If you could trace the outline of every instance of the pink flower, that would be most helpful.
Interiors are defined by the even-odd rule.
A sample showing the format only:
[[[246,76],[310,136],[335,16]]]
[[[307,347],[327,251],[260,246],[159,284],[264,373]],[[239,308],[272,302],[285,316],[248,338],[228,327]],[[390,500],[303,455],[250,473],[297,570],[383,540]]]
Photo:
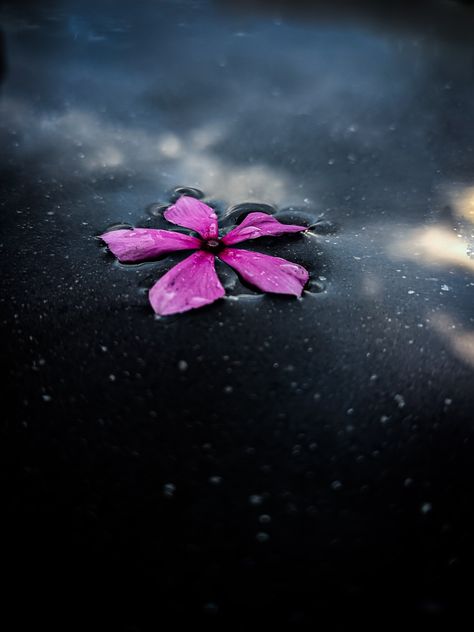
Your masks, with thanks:
[[[219,237],[217,215],[211,207],[192,197],[183,196],[165,211],[164,216],[171,223],[193,230],[199,234],[200,238],[172,231],[140,228],[117,230],[105,233],[100,236],[120,262],[139,262],[156,258],[164,254],[181,250],[197,250],[171,269],[155,283],[149,292],[149,300],[155,312],[161,315],[180,313],[209,304],[224,296],[225,291],[216,273],[214,261],[216,256],[231,267],[246,281],[262,291],[267,292],[300,296],[309,277],[307,270],[301,266],[281,258],[231,247],[240,242],[264,236],[275,236],[308,230],[305,226],[283,224],[271,216],[261,212],[253,212],[247,215],[243,221],[223,237]]]

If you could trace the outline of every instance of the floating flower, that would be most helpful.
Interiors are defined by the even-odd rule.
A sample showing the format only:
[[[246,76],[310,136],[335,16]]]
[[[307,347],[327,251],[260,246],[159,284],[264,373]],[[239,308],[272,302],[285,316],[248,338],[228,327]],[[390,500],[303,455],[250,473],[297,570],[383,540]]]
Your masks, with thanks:
[[[307,270],[301,266],[281,258],[231,247],[241,242],[265,236],[276,236],[308,230],[305,226],[283,224],[273,217],[261,212],[250,212],[242,222],[224,236],[219,238],[217,215],[211,207],[192,197],[183,196],[165,211],[164,216],[169,222],[196,231],[200,237],[165,230],[140,228],[122,229],[104,233],[100,237],[120,262],[129,263],[147,261],[168,253],[183,250],[197,250],[172,268],[156,282],[149,292],[149,300],[155,312],[160,315],[168,315],[183,312],[209,304],[224,296],[225,291],[215,271],[215,257],[229,265],[247,282],[265,292],[300,296],[309,277]]]

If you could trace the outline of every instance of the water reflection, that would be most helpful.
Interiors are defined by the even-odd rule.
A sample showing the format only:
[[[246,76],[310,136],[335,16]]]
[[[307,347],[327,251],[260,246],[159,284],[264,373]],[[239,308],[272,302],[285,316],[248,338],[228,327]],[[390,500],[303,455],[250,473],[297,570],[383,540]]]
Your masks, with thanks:
[[[412,228],[408,228],[389,245],[389,254],[396,259],[408,259],[425,265],[444,266],[455,266],[474,272],[474,260],[468,257],[469,242],[460,235],[445,225]]]
[[[458,358],[468,366],[474,369],[474,330],[470,330],[463,326],[447,313],[442,313],[434,316],[430,321],[433,327],[446,342],[453,353]]]
[[[218,155],[215,150],[216,145],[224,143],[230,134],[221,126],[210,124],[180,134],[169,132],[152,132],[144,127],[128,125],[124,126],[110,120],[107,115],[75,108],[62,113],[46,112],[39,114],[22,101],[6,98],[2,107],[3,122],[13,136],[18,134],[16,149],[25,160],[35,158],[39,152],[49,157],[41,166],[46,175],[55,175],[65,179],[112,173],[129,172],[138,173],[141,178],[151,182],[169,180],[172,172],[173,182],[185,182],[213,192],[213,196],[233,202],[250,198],[281,204],[300,198],[297,189],[285,171],[264,163],[237,165]],[[62,171],[58,173],[58,164],[62,165]],[[28,129],[27,136],[22,135]]]
[[[469,186],[465,187],[462,187],[454,191],[452,195],[452,202],[457,216],[468,221],[469,222],[474,225],[474,186]]]

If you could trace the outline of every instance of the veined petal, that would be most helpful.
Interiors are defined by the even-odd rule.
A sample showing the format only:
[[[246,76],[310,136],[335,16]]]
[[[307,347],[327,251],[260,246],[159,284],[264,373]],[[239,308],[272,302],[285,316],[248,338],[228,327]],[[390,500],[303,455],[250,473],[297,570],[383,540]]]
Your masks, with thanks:
[[[225,291],[216,273],[213,253],[201,250],[191,255],[168,271],[165,275],[158,280],[149,292],[149,300],[155,312],[161,315],[167,315],[183,312],[209,304],[225,295]]]
[[[205,239],[218,238],[218,225],[217,216],[214,210],[204,203],[192,197],[186,196],[181,196],[174,205],[171,206],[165,211],[164,216],[168,221],[177,225],[188,228],[197,232]]]
[[[201,244],[200,240],[195,237],[171,231],[152,229],[136,228],[132,230],[123,229],[107,232],[99,236],[107,245],[113,254],[122,262],[134,262],[147,260],[156,258],[166,253],[180,250],[195,249],[199,248]]]
[[[265,292],[288,294],[300,297],[304,287],[310,275],[304,267],[281,258],[240,249],[226,248],[217,255],[223,261],[236,270],[244,280]]]
[[[246,216],[242,223],[237,226],[222,238],[222,242],[227,245],[232,245],[247,240],[254,239],[265,236],[279,236],[286,233],[301,232],[307,230],[308,227],[297,225],[284,224],[280,222],[275,218],[265,213],[257,212],[253,212]]]

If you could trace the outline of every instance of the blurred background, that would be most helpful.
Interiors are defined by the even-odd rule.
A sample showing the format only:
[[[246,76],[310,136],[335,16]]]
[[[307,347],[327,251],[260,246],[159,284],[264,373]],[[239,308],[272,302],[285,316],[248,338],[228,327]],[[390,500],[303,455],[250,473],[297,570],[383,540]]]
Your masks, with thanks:
[[[314,629],[329,618],[334,625],[389,626],[398,621],[440,628],[470,615],[473,516],[474,221],[474,10],[471,2],[244,2],[200,0],[89,1],[2,3],[0,156],[2,173],[1,312],[5,388],[1,448],[5,575],[17,630],[32,621],[68,629],[154,630],[170,621],[223,629]],[[314,227],[306,236],[259,241],[250,247],[289,258],[308,267],[312,278],[301,301],[258,294],[221,266],[228,296],[214,305],[182,316],[155,318],[147,302],[147,290],[180,256],[136,266],[119,265],[95,238],[112,225],[168,227],[161,213],[180,187],[196,187],[229,225],[257,205],[285,220]]]

